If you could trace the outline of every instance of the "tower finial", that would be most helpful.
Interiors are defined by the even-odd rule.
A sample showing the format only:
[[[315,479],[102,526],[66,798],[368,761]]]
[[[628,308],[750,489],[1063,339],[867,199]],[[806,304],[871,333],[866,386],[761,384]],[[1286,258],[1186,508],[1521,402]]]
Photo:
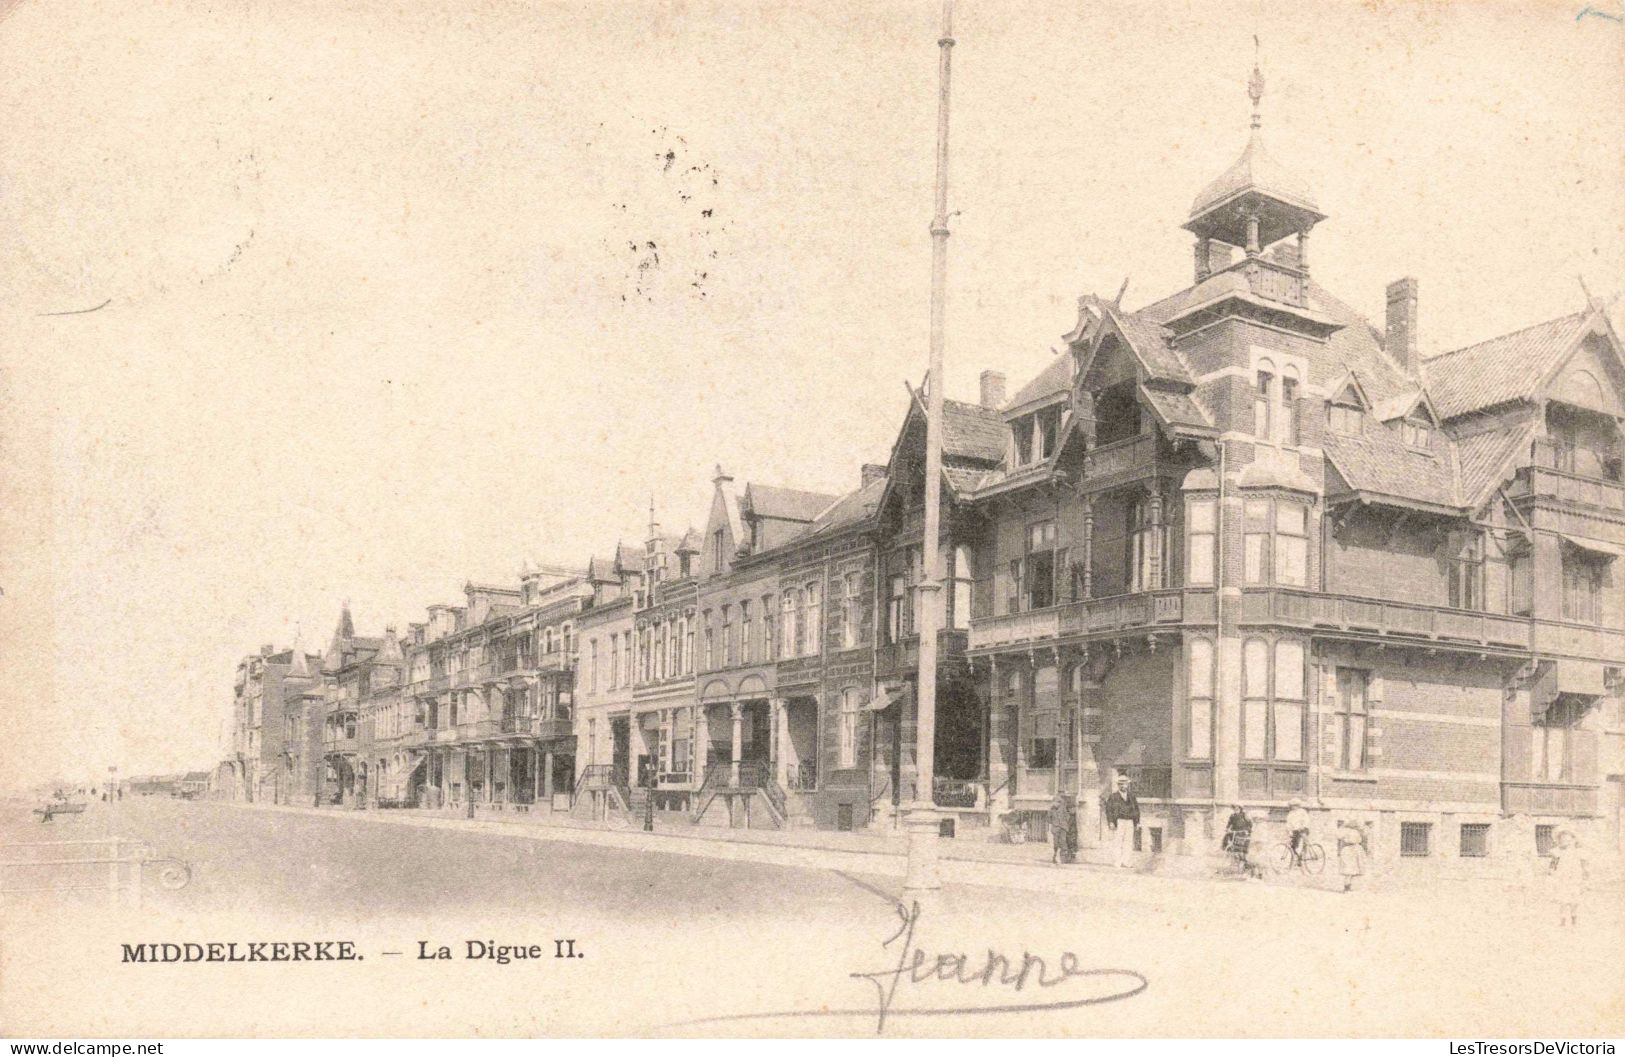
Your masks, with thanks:
[[[1261,62],[1259,54],[1261,45],[1256,33],[1253,38],[1255,46],[1255,64],[1248,85],[1248,92],[1252,105],[1251,128],[1257,131],[1261,126],[1260,102],[1264,92],[1265,84],[1261,69]]]

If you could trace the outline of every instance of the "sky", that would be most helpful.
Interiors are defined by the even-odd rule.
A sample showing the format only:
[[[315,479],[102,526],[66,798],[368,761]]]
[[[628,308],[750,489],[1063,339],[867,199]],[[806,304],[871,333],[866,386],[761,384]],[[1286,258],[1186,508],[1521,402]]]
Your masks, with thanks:
[[[642,536],[651,501],[668,531],[703,520],[717,465],[737,478],[836,493],[857,487],[862,462],[885,461],[926,355],[939,6],[933,3],[635,3],[23,2],[0,15],[0,454],[0,782],[208,767],[220,759],[236,661],[265,643],[322,648],[346,599],[363,635],[422,619],[427,604],[459,601],[466,580],[513,582],[523,560],[574,565]],[[1196,195],[1245,145],[1254,35],[1265,74],[1264,133],[1272,153],[1311,187],[1327,216],[1309,244],[1317,281],[1379,322],[1386,282],[1418,277],[1423,351],[1447,349],[1580,309],[1580,276],[1600,296],[1625,287],[1625,23],[1560,3],[968,3],[955,14],[947,391],[974,400],[980,370],[1007,371],[1013,389],[1046,365],[1089,291],[1139,307],[1191,282],[1191,237],[1179,227]]]

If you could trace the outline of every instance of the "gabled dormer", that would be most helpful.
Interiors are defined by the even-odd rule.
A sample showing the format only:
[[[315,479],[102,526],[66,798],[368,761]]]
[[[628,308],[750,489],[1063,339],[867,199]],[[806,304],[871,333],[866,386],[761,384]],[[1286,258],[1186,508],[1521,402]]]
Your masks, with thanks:
[[[1326,429],[1332,433],[1349,437],[1358,437],[1362,435],[1372,411],[1372,404],[1357,374],[1347,370],[1343,377],[1330,387],[1326,408]]]
[[[1425,389],[1416,388],[1392,396],[1372,409],[1372,417],[1384,427],[1396,432],[1407,449],[1418,452],[1431,452],[1440,447],[1439,434],[1441,420]]]

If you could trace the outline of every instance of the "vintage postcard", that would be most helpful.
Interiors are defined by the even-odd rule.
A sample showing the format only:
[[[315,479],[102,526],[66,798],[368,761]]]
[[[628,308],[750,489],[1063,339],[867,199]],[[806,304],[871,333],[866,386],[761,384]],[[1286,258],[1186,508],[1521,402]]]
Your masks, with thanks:
[[[1538,2],[782,2],[9,0],[0,12],[0,1032],[12,1039],[882,1037],[1546,1039],[1554,1053],[1612,1053],[1625,1009],[1625,5]]]

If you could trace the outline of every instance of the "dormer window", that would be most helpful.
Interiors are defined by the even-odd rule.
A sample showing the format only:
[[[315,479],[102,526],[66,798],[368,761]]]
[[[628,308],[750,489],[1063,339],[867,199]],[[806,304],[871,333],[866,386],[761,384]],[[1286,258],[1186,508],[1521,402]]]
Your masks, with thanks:
[[[1059,442],[1061,427],[1061,406],[1055,405],[1015,419],[1011,426],[1015,448],[1016,464],[1024,466],[1046,460],[1054,454]]]
[[[1432,441],[1432,428],[1426,423],[1408,419],[1401,422],[1401,430],[1403,441],[1407,447],[1421,451],[1430,451]]]
[[[1359,436],[1363,430],[1363,410],[1359,406],[1340,403],[1334,403],[1327,406],[1327,426],[1332,432],[1352,436]]]

